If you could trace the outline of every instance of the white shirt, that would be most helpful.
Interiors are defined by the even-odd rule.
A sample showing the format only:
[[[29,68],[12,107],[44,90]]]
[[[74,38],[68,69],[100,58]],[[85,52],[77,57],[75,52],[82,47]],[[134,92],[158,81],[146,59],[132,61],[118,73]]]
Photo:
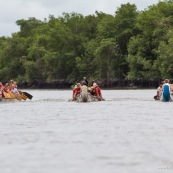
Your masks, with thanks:
[[[17,89],[18,88],[14,88],[10,91],[12,92],[16,95],[20,94],[19,93]]]

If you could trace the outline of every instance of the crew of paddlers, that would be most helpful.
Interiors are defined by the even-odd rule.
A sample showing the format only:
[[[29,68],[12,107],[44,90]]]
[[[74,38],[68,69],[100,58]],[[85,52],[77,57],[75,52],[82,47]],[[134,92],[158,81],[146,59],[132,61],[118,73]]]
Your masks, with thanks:
[[[24,93],[19,90],[15,81],[14,80],[10,80],[10,82],[9,83],[5,83],[4,86],[1,81],[0,84],[0,98],[10,99],[25,100],[28,98]]]
[[[84,77],[82,82],[76,84],[73,89],[73,94],[72,99],[73,101],[77,100],[77,96],[81,94],[82,90],[82,87],[85,86],[87,87],[88,94],[89,94],[94,97],[97,98],[98,101],[104,100],[102,97],[102,93],[100,88],[99,86],[94,80],[92,81],[90,86],[89,87],[89,83],[87,79],[85,78],[87,77]]]
[[[160,83],[158,88],[157,89],[156,97],[155,95],[154,98],[156,100],[168,101],[172,101],[171,94],[172,96],[173,89],[173,85],[171,84],[169,79],[166,79]]]
[[[17,85],[15,81],[11,79],[9,83],[2,84],[2,82],[0,82],[0,99],[16,99],[21,100],[32,99],[33,96],[26,92],[23,92],[19,90]],[[76,84],[73,89],[72,100],[72,101],[76,101],[77,99],[81,94],[84,88],[85,89],[86,89],[89,96],[90,96],[97,99],[99,101],[105,100],[103,99],[101,90],[98,84],[93,80],[89,86],[89,83],[85,76],[82,81],[82,82]],[[170,83],[169,79],[166,79],[160,83],[158,89],[157,87],[157,92],[155,96],[154,97],[155,100],[170,101],[172,101],[173,99],[173,84]]]

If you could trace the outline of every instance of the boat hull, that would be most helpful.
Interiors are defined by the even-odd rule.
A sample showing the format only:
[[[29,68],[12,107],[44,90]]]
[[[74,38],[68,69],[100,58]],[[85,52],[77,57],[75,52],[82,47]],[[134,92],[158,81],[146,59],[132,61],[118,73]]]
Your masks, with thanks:
[[[7,98],[0,98],[0,102],[17,102],[21,100]]]

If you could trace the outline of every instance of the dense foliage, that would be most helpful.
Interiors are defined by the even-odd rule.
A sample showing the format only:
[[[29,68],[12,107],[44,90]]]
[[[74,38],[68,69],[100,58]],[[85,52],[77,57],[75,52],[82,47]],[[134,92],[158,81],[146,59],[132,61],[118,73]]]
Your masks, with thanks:
[[[22,19],[15,22],[20,28],[20,32],[13,33],[11,37],[0,37],[0,81],[8,81],[12,78],[21,84],[32,84],[65,82],[70,84],[81,80],[84,75],[90,80],[94,79],[106,86],[111,86],[114,81],[118,81],[153,80],[158,81],[164,78],[173,78],[173,0],[166,0],[149,7],[143,11],[138,11],[135,5],[129,3],[121,5],[117,10],[114,15],[106,14],[102,12],[97,12],[93,15],[84,16],[76,13],[63,13],[61,17],[56,18],[51,15],[43,21],[33,18],[26,20]]]

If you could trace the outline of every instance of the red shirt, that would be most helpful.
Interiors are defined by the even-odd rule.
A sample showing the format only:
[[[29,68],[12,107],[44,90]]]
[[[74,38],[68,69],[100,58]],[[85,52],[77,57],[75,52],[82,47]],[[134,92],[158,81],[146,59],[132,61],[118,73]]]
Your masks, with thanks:
[[[10,91],[6,88],[4,88],[4,91],[7,93]]]
[[[77,95],[81,93],[81,88],[79,86],[77,89],[76,87],[73,91],[73,93],[77,93],[75,94]]]
[[[96,89],[95,96],[100,96],[101,95],[101,91],[100,87],[97,86],[95,89]]]

